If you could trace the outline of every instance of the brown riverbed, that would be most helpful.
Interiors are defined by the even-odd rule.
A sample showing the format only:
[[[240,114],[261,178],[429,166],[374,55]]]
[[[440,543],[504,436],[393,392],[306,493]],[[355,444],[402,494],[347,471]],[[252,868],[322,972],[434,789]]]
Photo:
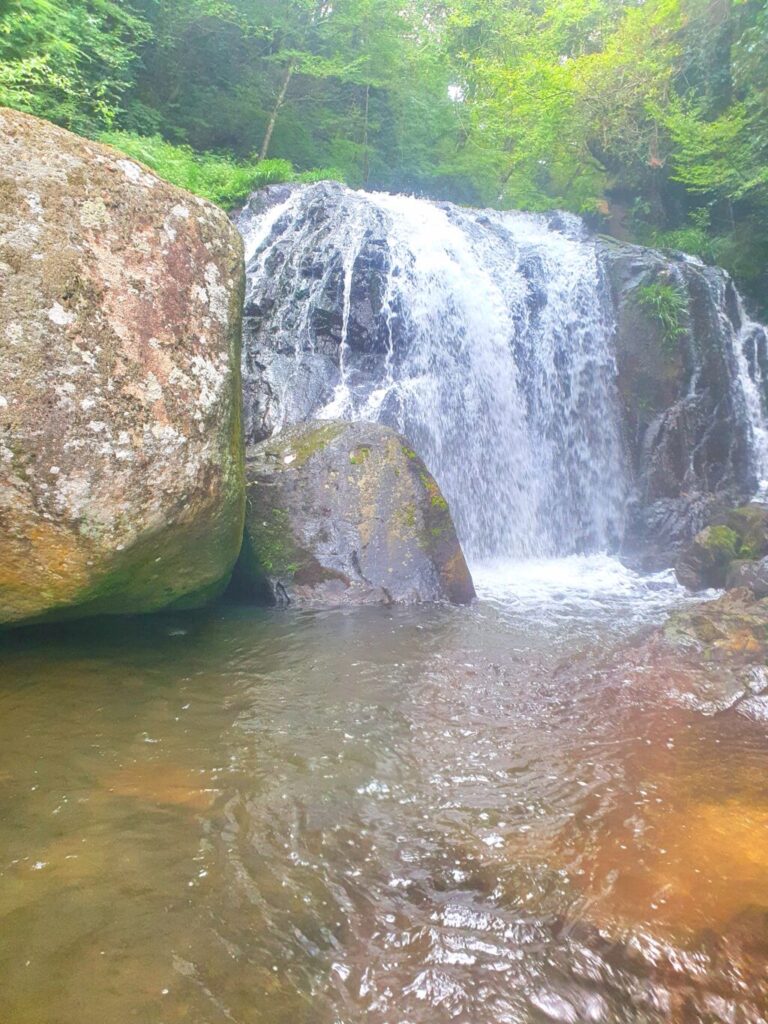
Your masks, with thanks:
[[[382,609],[306,614],[231,607],[196,616],[100,623],[7,635],[0,647],[0,988],[2,1024],[219,1024],[406,1024],[540,1022],[759,1022],[768,1011],[768,724],[734,709],[710,715],[670,697],[666,666],[639,682],[609,655],[683,597],[658,580],[586,592],[547,580],[539,593],[489,595],[471,609]]]

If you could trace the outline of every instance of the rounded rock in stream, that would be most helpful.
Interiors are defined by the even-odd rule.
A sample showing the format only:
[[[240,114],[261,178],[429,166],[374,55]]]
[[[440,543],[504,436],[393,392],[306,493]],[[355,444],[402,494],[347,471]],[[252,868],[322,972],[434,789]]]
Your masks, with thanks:
[[[242,241],[221,210],[166,183],[122,154],[28,115],[5,109],[0,110],[0,276],[4,297],[0,314],[0,623],[198,605],[225,585],[241,543],[244,496],[241,429],[239,356],[243,276]]]
[[[292,428],[247,450],[247,500],[245,543],[235,578],[239,590],[274,603],[318,607],[346,604],[399,603],[448,600],[454,603],[469,603],[476,594],[446,501],[421,460],[400,435],[383,425],[361,422],[317,421]]]

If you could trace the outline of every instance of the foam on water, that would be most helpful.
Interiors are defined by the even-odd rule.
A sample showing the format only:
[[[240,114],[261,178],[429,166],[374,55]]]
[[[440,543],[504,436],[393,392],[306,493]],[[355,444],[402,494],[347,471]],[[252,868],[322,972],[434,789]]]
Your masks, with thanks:
[[[514,561],[510,560],[495,560],[476,563],[471,567],[479,599],[513,613],[520,612],[535,619],[572,618],[591,620],[604,617],[622,620],[633,625],[658,620],[671,608],[686,600],[686,590],[677,581],[673,571],[669,570],[649,575],[635,572],[615,558],[603,553],[586,556],[573,555],[560,558]]]

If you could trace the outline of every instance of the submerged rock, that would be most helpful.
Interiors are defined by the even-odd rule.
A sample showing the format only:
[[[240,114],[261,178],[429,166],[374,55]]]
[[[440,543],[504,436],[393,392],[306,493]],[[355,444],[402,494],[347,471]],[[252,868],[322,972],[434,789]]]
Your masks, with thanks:
[[[318,421],[294,427],[246,450],[247,502],[245,543],[236,574],[236,585],[240,591],[274,603],[316,607],[348,604],[447,601],[467,604],[475,596],[472,582],[445,499],[419,457],[395,431],[381,425],[361,422]]]
[[[674,691],[680,702],[709,714],[728,709],[744,699],[763,692],[768,688],[768,600],[757,600],[748,589],[731,590],[716,600],[702,603],[672,615],[661,630],[657,652],[663,654],[670,668],[668,678],[674,679]]]
[[[612,649],[595,663],[590,659],[576,659],[562,667],[575,691],[597,676],[627,689],[633,699],[654,708],[665,703],[709,716],[732,710],[741,713],[743,703],[754,712],[753,697],[768,697],[768,599],[757,599],[749,589],[734,589],[715,599],[691,604],[671,614],[663,625],[639,633],[631,640]]]
[[[104,613],[145,612],[165,607],[197,605],[224,586],[240,547],[244,499],[240,410],[239,346],[243,281],[241,240],[223,212],[160,180],[145,168],[106,147],[75,136],[48,123],[14,111],[0,109],[0,275],[4,292],[0,321],[0,622]]]

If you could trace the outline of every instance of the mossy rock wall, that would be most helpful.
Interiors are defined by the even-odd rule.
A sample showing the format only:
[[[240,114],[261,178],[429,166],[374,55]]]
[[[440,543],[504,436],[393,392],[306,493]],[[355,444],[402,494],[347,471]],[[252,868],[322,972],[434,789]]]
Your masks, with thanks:
[[[244,508],[240,378],[240,337],[244,277],[241,239],[224,214],[215,207],[164,182],[131,159],[28,115],[0,108],[0,278],[4,294],[0,312],[0,623],[188,606],[204,602],[224,587],[240,546]]]
[[[602,239],[599,250],[615,313],[614,346],[627,461],[633,483],[624,553],[649,569],[670,565],[705,525],[725,509],[753,495],[757,484],[750,452],[749,427],[734,382],[737,376],[732,335],[740,332],[743,317],[734,285],[724,271],[696,263],[680,254],[666,253]],[[648,298],[666,296],[666,312]]]

